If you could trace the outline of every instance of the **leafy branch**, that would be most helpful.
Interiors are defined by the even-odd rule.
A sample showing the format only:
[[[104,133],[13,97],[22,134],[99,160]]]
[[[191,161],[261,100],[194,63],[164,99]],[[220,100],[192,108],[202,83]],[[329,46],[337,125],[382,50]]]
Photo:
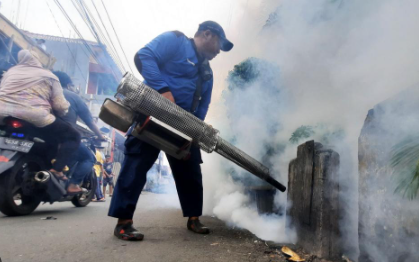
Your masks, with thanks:
[[[390,161],[390,165],[393,169],[393,174],[397,175],[398,184],[395,190],[395,193],[399,193],[404,197],[412,200],[418,197],[419,189],[419,137],[413,137],[404,140],[393,147],[392,152],[392,156]]]

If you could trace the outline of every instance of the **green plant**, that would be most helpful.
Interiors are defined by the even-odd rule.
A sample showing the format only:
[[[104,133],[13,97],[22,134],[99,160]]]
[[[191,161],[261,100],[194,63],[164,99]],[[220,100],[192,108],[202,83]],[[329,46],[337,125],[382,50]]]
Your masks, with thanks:
[[[318,141],[324,145],[330,145],[335,143],[341,140],[346,136],[344,130],[339,127],[326,124],[322,123],[319,123],[314,126],[303,125],[296,129],[292,134],[289,140],[292,144],[296,144],[300,143],[304,140],[310,138],[315,139],[317,143]]]
[[[240,63],[236,65],[235,65],[233,70],[229,72],[228,80],[229,84],[230,82],[229,89],[233,89],[236,87],[240,88],[244,88],[246,84],[253,82],[259,76],[260,72],[258,67],[256,66],[261,63],[262,63],[262,60],[256,58],[250,57]]]
[[[394,192],[400,194],[404,197],[410,199],[414,199],[418,197],[419,189],[419,137],[412,137],[402,141],[394,146],[392,150],[392,154],[390,162],[390,165],[393,169],[393,175],[397,175],[398,184]]]
[[[290,139],[289,140],[291,143],[296,144],[300,142],[303,139],[309,138],[311,136],[315,133],[312,126],[307,126],[303,125],[296,129],[292,134]]]

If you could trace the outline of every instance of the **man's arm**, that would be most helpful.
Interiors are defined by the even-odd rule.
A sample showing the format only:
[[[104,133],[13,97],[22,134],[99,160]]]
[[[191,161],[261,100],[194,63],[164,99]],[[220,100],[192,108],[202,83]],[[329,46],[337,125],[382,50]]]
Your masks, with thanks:
[[[210,86],[207,89],[204,94],[202,94],[202,98],[198,106],[197,112],[196,115],[199,119],[204,120],[207,114],[211,100],[212,91],[213,87],[213,79],[209,80],[209,83],[204,83]]]
[[[95,123],[93,121],[85,124],[90,128],[88,129],[90,129],[94,132],[96,136],[98,136],[99,139],[104,139],[103,135],[102,134]]]
[[[103,171],[106,177],[109,177],[111,175],[107,173],[106,168],[103,168]],[[105,162],[104,166],[106,164]]]
[[[161,74],[160,67],[162,65],[175,55],[180,47],[181,43],[181,39],[173,32],[167,32],[160,35],[154,39],[143,48],[139,50],[136,56],[135,60],[137,68],[147,82],[148,85],[159,92],[165,97],[173,102],[175,101],[168,85],[164,80]]]
[[[112,171],[111,173],[107,173],[106,169],[104,169],[104,174],[105,172],[107,177],[111,177],[112,175]],[[113,168],[113,164],[111,167]]]
[[[103,167],[102,171],[103,170],[104,177],[109,177],[109,175]]]

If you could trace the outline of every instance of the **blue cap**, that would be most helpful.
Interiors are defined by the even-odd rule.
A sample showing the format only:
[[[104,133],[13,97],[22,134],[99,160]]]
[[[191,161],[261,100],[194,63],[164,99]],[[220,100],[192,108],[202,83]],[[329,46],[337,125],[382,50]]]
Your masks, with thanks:
[[[221,45],[220,49],[223,51],[230,51],[233,47],[234,45],[227,39],[224,31],[222,27],[217,23],[213,21],[205,21],[199,25],[198,31],[202,31],[209,30],[215,34],[219,36]]]

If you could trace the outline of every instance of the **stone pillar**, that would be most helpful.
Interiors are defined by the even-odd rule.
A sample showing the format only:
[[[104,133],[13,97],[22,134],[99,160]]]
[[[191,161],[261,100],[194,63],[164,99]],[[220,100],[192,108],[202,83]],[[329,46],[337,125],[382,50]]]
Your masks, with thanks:
[[[393,147],[403,140],[413,135],[417,135],[419,128],[419,85],[405,91],[377,105],[369,111],[359,138],[359,224],[359,246],[360,254],[359,261],[366,262],[392,262],[419,261],[419,199],[409,200],[394,192],[400,180],[399,174],[392,169],[390,163]]]
[[[287,212],[291,226],[295,226],[298,236],[298,240],[297,244],[302,247],[305,251],[326,259],[335,259],[341,256],[339,241],[339,185],[338,181],[339,161],[339,156],[335,151],[323,148],[322,144],[309,141],[298,147],[297,158],[291,161],[289,167],[288,200],[289,206]]]

